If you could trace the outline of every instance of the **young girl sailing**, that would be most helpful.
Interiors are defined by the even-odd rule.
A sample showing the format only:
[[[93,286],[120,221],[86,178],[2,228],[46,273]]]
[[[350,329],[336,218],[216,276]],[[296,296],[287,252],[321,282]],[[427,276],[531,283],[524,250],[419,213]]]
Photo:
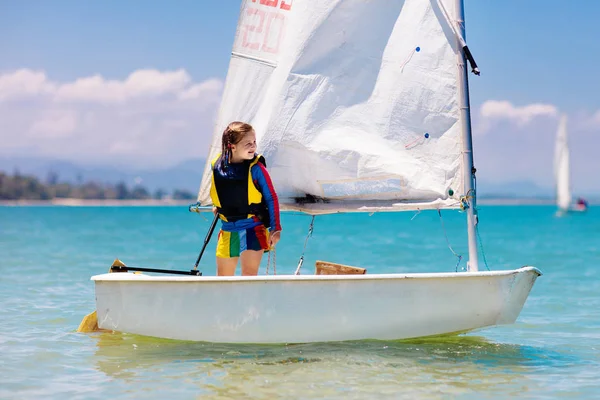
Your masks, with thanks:
[[[266,168],[266,163],[264,157],[256,153],[256,135],[252,126],[246,123],[236,121],[229,124],[222,134],[222,152],[211,162],[212,174],[212,182],[210,192],[215,211],[223,223],[219,233],[216,253],[217,261],[217,275],[234,275],[237,267],[238,259],[241,259],[241,275],[257,275],[263,252],[271,250],[280,239],[281,230],[278,198]]]

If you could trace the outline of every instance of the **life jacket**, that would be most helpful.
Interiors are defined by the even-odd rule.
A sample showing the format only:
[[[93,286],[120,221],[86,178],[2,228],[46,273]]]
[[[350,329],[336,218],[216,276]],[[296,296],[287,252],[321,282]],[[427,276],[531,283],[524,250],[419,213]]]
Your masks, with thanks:
[[[267,228],[270,226],[270,219],[267,205],[262,194],[253,180],[251,171],[253,166],[260,162],[266,167],[266,162],[263,156],[259,154],[252,159],[242,163],[247,170],[240,177],[229,177],[225,178],[216,172],[217,164],[221,155],[220,153],[211,163],[212,173],[212,183],[210,192],[211,199],[219,214],[221,219],[228,222],[233,222],[255,216],[259,218]]]

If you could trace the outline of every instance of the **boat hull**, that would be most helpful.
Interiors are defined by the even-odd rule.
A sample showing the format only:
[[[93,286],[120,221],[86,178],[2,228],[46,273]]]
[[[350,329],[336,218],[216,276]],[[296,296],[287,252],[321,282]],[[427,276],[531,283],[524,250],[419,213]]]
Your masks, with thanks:
[[[110,273],[91,277],[95,281],[98,326],[103,329],[171,339],[227,343],[302,343],[369,339],[390,340],[413,338],[462,332],[497,325],[513,323],[519,315],[536,279],[541,273],[534,267],[524,267],[517,270],[467,273],[385,274],[359,275],[287,275],[244,277],[169,277],[127,273]]]
[[[556,212],[556,216],[560,216],[559,217],[568,215],[569,214],[574,214],[583,213],[587,212],[587,206],[580,206],[576,205],[570,207],[566,209],[563,209],[559,208]]]

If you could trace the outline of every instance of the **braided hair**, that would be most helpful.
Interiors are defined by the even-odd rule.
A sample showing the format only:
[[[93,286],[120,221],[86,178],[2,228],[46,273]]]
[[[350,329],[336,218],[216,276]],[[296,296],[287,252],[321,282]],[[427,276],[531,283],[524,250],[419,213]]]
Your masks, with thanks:
[[[238,144],[244,137],[248,133],[254,131],[253,127],[249,124],[243,122],[235,121],[229,124],[226,128],[223,133],[222,140],[222,153],[223,166],[226,170],[231,160],[232,152],[232,145]]]

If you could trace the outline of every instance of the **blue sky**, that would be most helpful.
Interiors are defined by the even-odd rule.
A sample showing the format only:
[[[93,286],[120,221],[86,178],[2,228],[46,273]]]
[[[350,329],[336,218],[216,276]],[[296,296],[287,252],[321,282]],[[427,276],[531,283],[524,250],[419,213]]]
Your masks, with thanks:
[[[593,148],[600,148],[600,79],[597,72],[600,59],[600,2],[553,0],[465,0],[467,41],[482,71],[481,77],[470,76],[477,165],[484,179],[503,181],[514,179],[530,179],[547,186],[552,184],[552,149],[557,120],[555,113],[564,112],[569,115],[572,149],[574,185],[586,191],[600,191],[600,187],[591,182],[600,166]],[[181,71],[165,80],[172,86],[188,92],[189,110],[201,110],[193,115],[178,109],[165,126],[179,126],[184,132],[178,140],[190,142],[199,130],[212,130],[211,123],[218,106],[219,82],[225,79],[239,11],[239,1],[178,0],[170,2],[132,0],[126,1],[20,1],[0,0],[0,75],[25,69],[44,73],[43,82],[67,83],[96,75],[107,81],[122,81],[138,70]],[[177,145],[159,141],[158,148],[134,152],[133,140],[96,160],[87,156],[85,152],[101,148],[103,141],[93,141],[70,153],[64,144],[70,140],[64,133],[71,127],[69,114],[59,110],[36,110],[40,118],[49,116],[63,123],[62,128],[55,128],[57,146],[40,146],[34,137],[13,142],[16,134],[3,129],[1,133],[0,155],[25,153],[84,162],[128,156],[134,164],[152,164],[157,157],[166,158],[160,151],[162,146],[176,160],[203,156],[204,148],[179,150]],[[130,118],[123,129],[139,132],[138,138],[151,129]],[[93,123],[90,109],[77,111],[79,120],[85,111]],[[152,104],[166,114],[168,105]],[[205,93],[214,93],[217,99],[207,100]],[[5,109],[4,113],[19,114],[15,109]],[[122,126],[116,122],[109,128],[117,130]],[[541,108],[526,108],[534,104],[546,106]],[[42,120],[38,125],[40,130],[47,126]]]

